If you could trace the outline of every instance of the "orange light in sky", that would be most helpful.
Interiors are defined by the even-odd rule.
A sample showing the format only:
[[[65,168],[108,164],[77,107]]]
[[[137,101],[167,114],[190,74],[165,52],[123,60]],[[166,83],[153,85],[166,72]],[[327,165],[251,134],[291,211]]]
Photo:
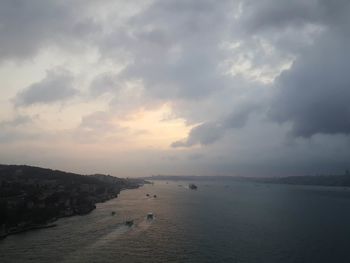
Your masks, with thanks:
[[[134,146],[142,148],[151,148],[164,149],[168,148],[171,143],[182,138],[186,137],[188,133],[192,126],[187,126],[184,119],[177,118],[171,119],[166,119],[166,116],[170,115],[172,111],[171,106],[167,104],[163,104],[160,108],[153,110],[141,110],[132,115],[130,119],[121,121],[118,124],[124,127],[128,127],[134,134]]]

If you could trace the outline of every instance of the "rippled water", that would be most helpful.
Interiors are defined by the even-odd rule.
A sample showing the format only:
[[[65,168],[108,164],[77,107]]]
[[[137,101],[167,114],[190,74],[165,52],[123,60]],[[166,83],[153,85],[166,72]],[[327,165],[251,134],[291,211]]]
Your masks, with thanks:
[[[198,191],[192,191],[185,187],[188,183],[180,182],[156,182],[155,185],[147,185],[139,189],[123,191],[118,198],[98,205],[96,210],[88,215],[59,219],[57,227],[24,233],[19,235],[11,236],[0,242],[0,262],[159,262],[318,262],[350,262],[350,190],[339,189],[225,182],[198,182]],[[135,224],[131,228],[124,225],[126,219],[135,219]],[[152,222],[146,219],[147,212],[153,212],[156,217]],[[116,212],[115,216],[110,215],[112,211]],[[153,199],[153,193],[159,197]],[[145,197],[148,192],[152,197]]]

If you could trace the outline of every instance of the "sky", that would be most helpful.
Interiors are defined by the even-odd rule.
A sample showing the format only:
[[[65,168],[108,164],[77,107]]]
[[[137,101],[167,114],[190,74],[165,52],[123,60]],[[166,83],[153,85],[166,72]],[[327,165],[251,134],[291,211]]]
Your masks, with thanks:
[[[118,176],[147,176],[155,174],[184,175],[283,176],[313,174],[339,174],[350,168],[350,0],[279,0],[98,0],[0,0],[0,164],[26,164],[83,173],[106,173]]]

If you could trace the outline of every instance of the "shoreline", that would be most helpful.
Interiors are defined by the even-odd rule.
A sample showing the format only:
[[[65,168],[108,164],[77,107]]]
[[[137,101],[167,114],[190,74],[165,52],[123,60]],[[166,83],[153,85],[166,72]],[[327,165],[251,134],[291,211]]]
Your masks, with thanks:
[[[138,189],[144,185],[144,183],[136,186],[134,185],[129,187],[125,187],[121,189],[120,190],[115,196],[111,196],[111,197],[107,199],[103,199],[96,201],[89,211],[83,212],[75,212],[69,215],[65,215],[54,218],[53,218],[42,224],[31,224],[21,227],[14,228],[5,233],[0,233],[0,241],[5,239],[7,237],[12,235],[16,235],[27,232],[41,229],[52,228],[57,226],[58,224],[54,223],[59,219],[64,218],[76,216],[82,216],[86,215],[90,213],[97,208],[96,205],[97,204],[103,203],[113,199],[117,198],[121,191],[126,190]]]
[[[0,240],[2,240],[11,235],[15,235],[20,234],[26,232],[32,231],[34,230],[43,229],[55,227],[58,225],[56,224],[44,224],[42,225],[30,225],[20,229],[10,230],[11,231],[5,234],[6,235],[1,235],[0,238]],[[58,217],[55,221],[59,219]]]

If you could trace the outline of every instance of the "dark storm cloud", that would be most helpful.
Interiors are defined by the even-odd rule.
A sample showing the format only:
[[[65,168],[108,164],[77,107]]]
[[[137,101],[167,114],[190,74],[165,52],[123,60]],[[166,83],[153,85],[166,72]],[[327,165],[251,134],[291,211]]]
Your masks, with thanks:
[[[48,71],[46,77],[41,81],[33,84],[28,87],[22,91],[18,93],[14,100],[16,106],[21,107],[29,106],[35,104],[46,104],[65,100],[70,98],[78,92],[72,86],[73,78],[72,73],[63,69],[57,68],[52,70]]]
[[[283,27],[298,26],[302,26],[306,23],[313,22],[318,20],[322,12],[318,7],[319,4],[317,0],[303,1],[304,0],[285,1],[263,0],[259,1],[253,0],[243,1],[243,22],[245,26],[245,30],[256,32],[266,29],[274,29]]]
[[[258,33],[262,30],[266,30],[268,29],[280,31],[288,27],[303,27],[306,25],[311,24],[323,26],[335,26],[346,27],[349,20],[350,3],[346,0],[329,1],[327,0],[313,0],[305,1],[301,0],[287,1],[261,0],[262,1],[247,0],[243,2],[243,16],[242,21],[244,25],[244,29],[253,32]]]
[[[350,77],[349,73],[350,49],[350,39],[344,36],[330,36],[326,39],[321,37],[320,43],[305,52],[301,58],[295,62],[292,68],[288,71],[281,75],[277,83],[278,87],[276,94],[271,106],[271,114],[274,119],[280,121],[290,121],[293,125],[293,135],[308,137],[318,133],[333,134],[339,133],[350,134]]]
[[[350,20],[348,15],[350,10],[350,2],[340,1],[333,2],[319,1],[316,7],[319,11],[319,22],[327,27],[324,31],[315,41],[314,44],[303,50],[298,55],[290,70],[283,73],[276,82],[276,88],[273,101],[271,103],[271,115],[273,119],[282,122],[292,122],[292,134],[296,136],[309,137],[319,133],[328,134],[350,134],[350,77],[349,73],[350,49]]]
[[[92,19],[83,15],[84,3],[81,1],[57,1],[35,0],[2,0],[0,3],[0,59],[25,58],[37,53],[39,49],[51,45],[57,45],[68,46],[77,41],[86,40],[97,28]]]

